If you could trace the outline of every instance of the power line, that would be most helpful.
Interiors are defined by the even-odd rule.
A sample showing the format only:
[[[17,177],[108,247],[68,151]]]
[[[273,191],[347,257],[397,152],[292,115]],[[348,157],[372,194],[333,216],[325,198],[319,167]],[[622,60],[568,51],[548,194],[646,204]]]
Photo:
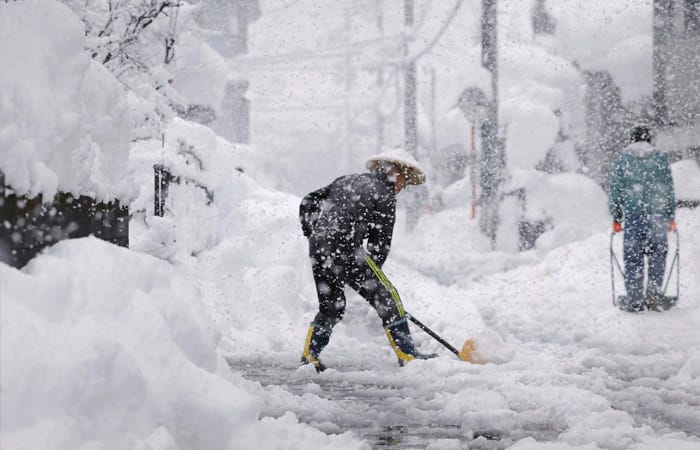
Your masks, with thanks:
[[[355,56],[362,54],[366,54],[371,47],[379,44],[378,50],[387,49],[386,43],[394,43],[398,47],[403,37],[398,36],[383,37],[356,42],[343,46],[328,47],[321,50],[306,50],[272,55],[244,56],[238,58],[232,61],[232,65],[238,69],[250,68],[256,66],[268,66],[277,64],[292,63],[297,63],[302,60],[322,60],[346,58],[348,55]]]
[[[288,2],[284,6],[268,11],[263,11],[263,14],[268,15],[273,15],[287,10],[293,6],[299,5],[298,4],[302,1],[300,0],[292,0]]]
[[[449,27],[456,16],[463,3],[464,0],[457,0],[448,18],[443,24],[439,31],[428,45],[422,50],[413,56],[409,57],[409,59],[414,61],[418,59],[431,51],[445,32]]]
[[[401,35],[388,36],[354,42],[347,45],[328,47],[321,50],[308,50],[272,55],[250,56],[241,57],[231,62],[236,70],[253,70],[257,67],[268,69],[272,66],[283,66],[287,64],[295,64],[301,61],[341,59],[362,54],[366,54],[371,47],[378,46],[377,50],[387,50],[387,44],[394,45],[398,48],[405,37]],[[457,0],[449,15],[436,34],[425,48],[413,55],[409,55],[408,60],[417,60],[431,51],[452,23],[465,0]],[[396,51],[397,57],[382,60],[386,63],[396,63],[402,60]]]

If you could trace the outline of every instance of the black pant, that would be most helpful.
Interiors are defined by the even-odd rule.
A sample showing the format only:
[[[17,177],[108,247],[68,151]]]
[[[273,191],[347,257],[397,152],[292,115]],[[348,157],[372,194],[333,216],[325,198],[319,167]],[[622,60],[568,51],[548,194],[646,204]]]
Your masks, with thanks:
[[[319,301],[319,311],[314,320],[316,324],[331,330],[343,317],[346,306],[346,299],[344,293],[344,286],[348,285],[362,296],[374,307],[385,326],[403,317],[405,313],[398,293],[380,269],[371,259],[362,248],[349,251],[344,251],[340,249],[331,249],[328,243],[310,242],[310,249],[313,274]]]

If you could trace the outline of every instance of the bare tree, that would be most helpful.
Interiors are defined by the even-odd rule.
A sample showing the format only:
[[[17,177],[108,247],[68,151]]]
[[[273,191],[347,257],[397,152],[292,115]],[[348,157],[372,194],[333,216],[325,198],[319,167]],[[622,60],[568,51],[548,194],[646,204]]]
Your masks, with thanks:
[[[168,19],[170,14],[174,14],[181,3],[177,0],[63,0],[84,22],[88,49],[93,59],[104,65],[118,77],[132,70],[145,71],[156,61],[163,61],[162,57],[155,58],[153,54],[153,38],[167,42],[173,38],[168,33]]]

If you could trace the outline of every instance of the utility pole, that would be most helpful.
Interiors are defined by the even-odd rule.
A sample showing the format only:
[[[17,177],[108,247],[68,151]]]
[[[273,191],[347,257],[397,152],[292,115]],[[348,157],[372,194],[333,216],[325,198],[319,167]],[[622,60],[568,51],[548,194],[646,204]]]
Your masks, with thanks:
[[[416,65],[414,60],[410,59],[408,40],[408,35],[404,45],[404,62],[405,66],[404,85],[404,141],[405,149],[416,158],[417,155],[417,129],[416,86]],[[414,0],[404,0],[404,12],[406,33],[412,32],[414,21]]]
[[[481,125],[481,131],[483,150],[483,162],[481,168],[481,195],[482,213],[480,223],[480,227],[483,233],[491,239],[492,246],[495,246],[496,233],[499,221],[498,208],[500,201],[500,193],[499,186],[502,179],[505,165],[505,156],[502,143],[499,138],[498,111],[497,18],[497,0],[482,0],[481,34],[482,48],[482,66],[491,73],[491,97],[488,105],[485,119]]]
[[[661,126],[668,123],[667,92],[667,82],[666,69],[668,62],[668,50],[671,28],[671,14],[672,0],[653,0],[653,102],[655,113],[656,126]]]
[[[385,142],[384,136],[385,132],[385,120],[380,106],[376,105],[376,125],[377,147],[377,152],[381,152],[384,148]],[[383,21],[384,17],[383,10],[383,0],[374,3],[376,10],[377,28],[383,40],[385,36],[385,31]],[[380,64],[377,70],[377,75],[376,84],[379,92],[382,92],[382,88],[385,82],[384,65]]]
[[[346,165],[348,171],[352,168],[353,158],[352,152],[353,144],[353,129],[350,99],[352,87],[352,72],[350,51],[351,41],[351,5],[347,4],[344,8],[343,12],[344,16],[344,40],[345,44],[344,67],[344,95],[343,99],[344,115],[344,128],[343,133],[345,149]]]

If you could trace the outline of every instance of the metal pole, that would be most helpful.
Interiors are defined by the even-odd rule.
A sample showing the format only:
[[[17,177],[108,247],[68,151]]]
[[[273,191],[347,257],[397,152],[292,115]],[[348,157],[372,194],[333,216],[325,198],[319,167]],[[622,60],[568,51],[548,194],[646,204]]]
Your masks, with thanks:
[[[430,112],[432,133],[431,134],[431,150],[436,154],[438,149],[437,138],[437,131],[436,108],[436,76],[435,69],[431,67],[430,73],[431,75],[431,95]]]
[[[615,256],[613,248],[614,237],[615,233],[613,232],[610,237],[610,244],[609,248],[610,258],[611,285],[612,285],[612,303],[614,307],[616,304],[616,299],[614,273],[614,264]]]
[[[406,41],[404,51],[405,62],[404,89],[404,144],[407,151],[414,156],[416,156],[417,142],[416,115],[416,65],[414,60],[408,60],[408,41]],[[414,23],[414,0],[404,0],[404,11],[406,32],[411,34]]]
[[[344,62],[344,94],[343,101],[345,126],[344,127],[344,136],[346,156],[346,170],[350,170],[353,166],[352,144],[353,136],[352,114],[351,111],[350,98],[352,86],[352,77],[350,49],[351,39],[350,5],[348,4],[343,10],[344,18],[345,49]]]
[[[668,46],[669,46],[672,10],[672,0],[653,0],[653,95],[655,115],[655,119],[658,126],[668,123],[667,92],[667,76],[666,71],[668,63]]]
[[[381,152],[385,144],[384,134],[385,136],[385,128],[384,117],[379,106],[376,106],[376,115],[377,121],[376,125],[377,147],[377,151]],[[377,28],[382,39],[385,37],[385,34],[383,22],[383,0],[374,4],[377,12]],[[376,84],[379,92],[381,92],[385,82],[384,77],[384,66],[382,63],[377,70],[377,75]]]
[[[154,215],[160,217],[164,216],[165,204],[165,200],[167,196],[168,186],[170,179],[170,174],[163,164],[154,164]]]
[[[477,158],[475,141],[476,127],[472,123],[470,131],[470,145],[471,149],[470,166],[471,192],[471,218],[473,221],[476,217],[477,203],[477,189],[476,185],[477,181],[477,169],[476,171]]]
[[[498,95],[497,32],[497,0],[482,0],[481,34],[482,42],[482,66],[491,73],[491,97],[485,119],[481,125],[481,130],[483,150],[483,163],[481,167],[481,194],[482,212],[480,224],[482,232],[490,238],[493,247],[495,247],[496,230],[499,222],[498,214],[499,194],[499,187],[505,163],[505,157],[502,145],[498,136]]]

